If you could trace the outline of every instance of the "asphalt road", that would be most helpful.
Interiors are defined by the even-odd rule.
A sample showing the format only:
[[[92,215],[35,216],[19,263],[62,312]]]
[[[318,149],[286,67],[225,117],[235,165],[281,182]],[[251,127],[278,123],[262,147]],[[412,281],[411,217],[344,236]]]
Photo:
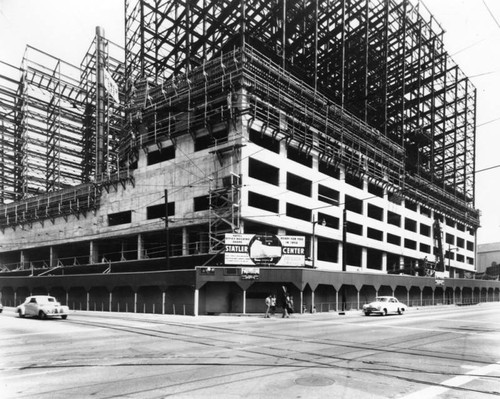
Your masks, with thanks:
[[[409,309],[405,315],[365,317],[359,312],[294,315],[289,319],[248,316],[183,316],[87,312],[72,312],[66,320],[18,319],[11,308],[6,308],[0,316],[0,398],[221,398],[425,398],[490,398],[500,396],[500,302],[465,307],[445,306]]]

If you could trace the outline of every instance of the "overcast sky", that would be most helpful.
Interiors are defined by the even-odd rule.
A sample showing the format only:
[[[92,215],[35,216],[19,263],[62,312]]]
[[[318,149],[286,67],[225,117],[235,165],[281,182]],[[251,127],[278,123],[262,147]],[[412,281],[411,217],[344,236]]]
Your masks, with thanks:
[[[476,181],[476,207],[482,211],[481,226],[478,232],[478,244],[500,242],[500,101],[500,0],[426,0],[425,4],[446,32],[444,38],[448,52],[477,88],[478,98],[477,102]],[[0,0],[0,60],[19,66],[27,44],[78,66],[93,40],[96,25],[104,27],[108,39],[120,45],[124,44],[124,0]]]

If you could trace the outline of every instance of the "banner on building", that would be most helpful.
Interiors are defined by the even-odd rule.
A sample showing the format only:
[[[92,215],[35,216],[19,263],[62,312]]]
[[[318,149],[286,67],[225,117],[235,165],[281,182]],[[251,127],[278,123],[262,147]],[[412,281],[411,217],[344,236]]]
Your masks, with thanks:
[[[116,103],[119,103],[119,92],[117,83],[114,80],[109,72],[105,69],[104,70],[104,82],[105,88],[110,96],[111,96]]]
[[[285,236],[250,234],[225,234],[225,265],[247,265],[294,266],[303,267],[305,264],[305,236]]]

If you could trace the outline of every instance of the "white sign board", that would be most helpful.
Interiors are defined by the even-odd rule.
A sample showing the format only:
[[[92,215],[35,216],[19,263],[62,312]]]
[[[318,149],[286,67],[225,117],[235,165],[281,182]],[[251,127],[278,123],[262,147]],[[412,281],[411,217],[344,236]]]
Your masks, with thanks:
[[[303,267],[305,264],[305,236],[286,236],[246,234],[225,234],[225,265],[264,265],[287,266],[298,266]]]
[[[436,271],[435,274],[435,285],[440,286],[444,286],[445,282],[444,277],[445,279],[445,274],[444,272],[440,272]]]

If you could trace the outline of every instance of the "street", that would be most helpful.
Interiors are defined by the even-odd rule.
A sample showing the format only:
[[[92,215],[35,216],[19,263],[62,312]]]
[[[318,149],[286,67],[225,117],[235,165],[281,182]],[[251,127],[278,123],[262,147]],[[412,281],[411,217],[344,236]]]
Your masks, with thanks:
[[[12,308],[5,308],[0,317],[0,398],[7,398],[189,398],[438,398],[488,398],[500,396],[500,303],[483,303],[471,306],[441,306],[409,309],[405,315],[376,316],[364,317],[361,312],[303,314],[284,319],[279,314],[269,319],[256,316],[183,316],[71,311],[67,320],[18,319]]]

